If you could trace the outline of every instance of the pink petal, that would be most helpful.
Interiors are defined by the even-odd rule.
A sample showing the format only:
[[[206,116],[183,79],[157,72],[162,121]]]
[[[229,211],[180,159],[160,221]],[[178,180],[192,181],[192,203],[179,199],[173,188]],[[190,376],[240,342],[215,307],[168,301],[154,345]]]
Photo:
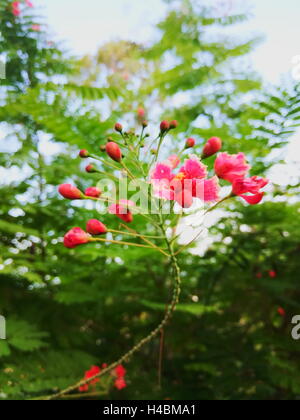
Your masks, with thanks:
[[[184,166],[179,170],[187,177],[185,178],[194,179],[192,178],[202,179],[206,177],[207,175],[207,166],[202,163],[196,155],[191,155],[189,159],[186,160]]]
[[[247,203],[251,205],[255,205],[261,202],[264,196],[264,194],[263,192],[250,196],[244,195],[240,195]]]
[[[220,188],[219,181],[217,176],[213,176],[215,177],[205,180],[194,180],[193,189],[193,196],[194,196],[200,199],[205,202],[215,202],[219,200],[219,196]]]

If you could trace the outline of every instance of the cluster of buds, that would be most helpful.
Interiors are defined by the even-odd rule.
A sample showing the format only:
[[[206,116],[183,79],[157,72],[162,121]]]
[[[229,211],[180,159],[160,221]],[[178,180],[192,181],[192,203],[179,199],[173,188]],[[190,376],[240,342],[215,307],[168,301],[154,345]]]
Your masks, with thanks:
[[[178,126],[178,122],[177,120],[173,120],[169,122],[170,121],[164,120],[163,120],[160,125],[160,132],[164,134],[173,129],[176,129]]]

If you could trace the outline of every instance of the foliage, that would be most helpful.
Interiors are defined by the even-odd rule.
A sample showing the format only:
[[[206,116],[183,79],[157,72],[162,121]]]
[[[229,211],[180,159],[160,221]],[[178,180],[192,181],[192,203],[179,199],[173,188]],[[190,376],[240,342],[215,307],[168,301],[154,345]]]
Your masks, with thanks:
[[[107,46],[87,67],[85,58],[78,64],[42,31],[32,31],[32,24],[40,23],[40,19],[31,8],[17,18],[11,14],[11,0],[1,0],[0,52],[7,57],[7,78],[0,81],[0,115],[2,140],[0,160],[1,170],[0,313],[7,318],[8,340],[0,342],[0,396],[5,399],[23,399],[41,395],[63,388],[80,379],[91,365],[115,360],[123,350],[131,347],[160,321],[164,303],[169,300],[170,268],[164,256],[147,249],[90,245],[75,252],[63,249],[60,238],[72,226],[83,226],[87,219],[98,215],[94,208],[87,206],[84,212],[57,197],[56,185],[72,179],[82,189],[97,182],[98,175],[84,175],[80,161],[70,159],[80,147],[95,151],[105,140],[120,112],[129,112],[143,103],[150,119],[158,112],[180,120],[179,139],[186,135],[196,136],[200,151],[205,139],[213,135],[222,137],[226,149],[233,153],[241,148],[254,163],[254,174],[266,172],[275,163],[284,161],[285,146],[297,128],[299,119],[299,90],[297,86],[265,88],[259,77],[241,63],[258,40],[226,37],[222,31],[228,26],[242,23],[248,16],[239,14],[222,18],[199,6],[197,2],[170,2],[169,15],[159,24],[160,40],[149,47],[130,45],[132,60],[119,53],[123,44]],[[164,332],[164,351],[161,389],[157,382],[160,338],[150,344],[128,364],[128,387],[121,392],[124,399],[149,399],[153,398],[198,399],[297,399],[299,394],[299,343],[290,338],[291,316],[297,313],[299,297],[299,207],[296,203],[300,185],[291,184],[285,187],[276,186],[264,204],[254,208],[240,204],[228,206],[213,229],[215,240],[200,257],[198,247],[186,251],[180,258],[183,274],[183,297],[178,311]],[[107,80],[99,82],[97,65],[106,68]],[[142,231],[143,222],[138,216],[134,223],[134,230]],[[119,60],[117,75],[112,70],[112,56]],[[130,78],[118,85],[124,71],[129,72]],[[285,308],[286,318],[277,313],[278,306]],[[113,390],[109,398],[120,398],[120,394]],[[270,269],[278,273],[274,279],[269,276]],[[111,118],[107,118],[107,109],[113,110]]]

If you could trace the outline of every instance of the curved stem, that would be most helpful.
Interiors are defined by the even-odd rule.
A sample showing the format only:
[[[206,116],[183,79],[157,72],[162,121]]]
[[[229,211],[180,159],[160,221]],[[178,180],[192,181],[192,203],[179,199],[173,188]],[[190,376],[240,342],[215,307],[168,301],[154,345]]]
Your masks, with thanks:
[[[88,379],[84,379],[69,387],[55,394],[49,396],[36,398],[35,400],[52,400],[61,398],[73,391],[84,385],[94,379],[99,378],[103,376],[111,371],[119,365],[125,362],[132,356],[153,339],[166,325],[171,318],[174,312],[179,301],[181,290],[181,285],[180,270],[177,259],[172,246],[169,241],[165,234],[165,239],[170,253],[170,258],[174,274],[174,279],[175,281],[172,300],[166,312],[164,317],[158,326],[153,330],[147,336],[141,340],[133,347],[121,357],[117,360],[104,369],[98,374],[93,377]],[[161,226],[163,233],[166,234],[163,226]]]

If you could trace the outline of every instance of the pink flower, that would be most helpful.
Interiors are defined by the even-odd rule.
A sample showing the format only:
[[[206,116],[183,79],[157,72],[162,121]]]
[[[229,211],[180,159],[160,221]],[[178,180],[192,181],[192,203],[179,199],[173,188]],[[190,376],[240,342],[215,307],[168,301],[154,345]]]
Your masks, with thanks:
[[[185,189],[181,188],[174,191],[174,199],[181,207],[185,208],[189,208],[191,207],[193,203],[192,188]]]
[[[61,184],[58,189],[59,193],[65,198],[72,200],[77,199],[82,199],[83,197],[83,193],[76,187],[70,184]]]
[[[96,219],[92,219],[87,222],[87,224],[86,229],[89,234],[94,235],[100,235],[105,234],[107,233],[107,229],[105,225],[103,223]]]
[[[236,178],[240,179],[245,177],[251,167],[246,163],[246,159],[244,154],[240,153],[236,155],[230,155],[226,153],[220,153],[217,158],[214,166],[216,175],[220,178],[224,179],[232,183]]]
[[[184,208],[188,208],[192,206],[193,202],[193,197],[198,197],[205,201],[217,201],[219,189],[218,179],[215,177],[210,180],[205,180],[207,173],[207,167],[201,162],[197,156],[191,155],[189,159],[187,159],[176,176],[172,171],[172,166],[169,162],[159,163],[155,166],[150,179],[154,189],[154,194],[158,197],[170,200],[174,200]],[[177,156],[171,157],[177,165],[179,160]]]
[[[108,210],[110,214],[113,214],[120,218],[123,221],[127,223],[131,223],[133,220],[133,216],[130,210],[129,209],[130,206],[136,206],[134,205],[136,204],[129,200],[121,199],[118,203],[110,205]]]
[[[180,173],[184,174],[184,178],[187,179],[202,179],[206,178],[207,174],[207,166],[202,163],[199,158],[195,155],[191,155],[190,158],[185,161],[184,166],[180,169]]]
[[[170,182],[174,179],[175,175],[172,172],[172,168],[170,164],[163,163],[159,163],[155,166],[154,170],[151,175],[151,179],[154,180],[166,180]]]
[[[74,248],[80,245],[85,244],[89,242],[90,238],[89,234],[85,232],[85,231],[78,227],[75,227],[70,230],[64,237],[64,246],[68,248]]]
[[[89,197],[99,198],[101,196],[102,192],[99,188],[95,187],[90,187],[85,190],[85,195]]]
[[[264,187],[268,184],[269,180],[255,176],[249,178],[239,179],[235,179],[232,184],[232,193],[241,197],[247,201],[250,205],[258,204],[262,199],[265,194],[259,190]],[[253,195],[246,195],[244,194],[249,193]]]
[[[34,8],[32,7],[34,7],[33,3],[29,0],[25,0],[26,3],[28,7]]]
[[[215,202],[219,200],[220,199],[219,195],[220,189],[219,181],[217,175],[212,178],[203,180],[193,180],[193,196],[198,198],[205,202]]]

